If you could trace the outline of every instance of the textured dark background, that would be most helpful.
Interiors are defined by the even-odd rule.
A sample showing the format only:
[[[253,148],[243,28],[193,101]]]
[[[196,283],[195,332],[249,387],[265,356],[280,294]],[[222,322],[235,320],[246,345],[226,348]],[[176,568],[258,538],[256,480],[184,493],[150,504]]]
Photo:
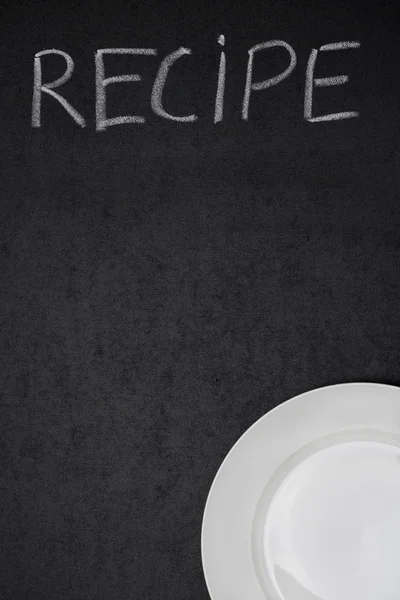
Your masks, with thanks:
[[[255,420],[282,401],[314,387],[348,381],[398,382],[399,316],[399,76],[398,21],[390,3],[353,4],[292,2],[172,3],[21,2],[2,6],[0,45],[0,237],[1,286],[0,593],[5,600],[207,600],[200,555],[200,526],[207,492],[218,467],[231,445]],[[110,89],[109,114],[143,114],[146,125],[114,127],[101,134],[94,130],[94,52],[101,47],[157,47],[158,59],[131,59],[113,63],[113,72],[141,72],[144,82]],[[64,89],[66,97],[89,120],[86,130],[80,129],[53,100],[44,97],[42,129],[32,130],[30,121],[34,52],[54,47],[72,54],[76,73]],[[252,95],[249,123],[240,120],[248,48],[276,37],[289,42],[297,52],[298,64],[293,74],[277,87]],[[311,47],[348,39],[361,41],[361,47],[320,63],[321,76],[349,73],[349,85],[316,92],[317,111],[360,110],[360,119],[313,125],[302,120],[305,68]],[[165,103],[170,111],[199,114],[197,124],[168,123],[152,115],[148,96],[160,59],[183,44],[194,52],[172,72]],[[228,62],[225,120],[216,127],[212,121],[219,53],[216,38],[224,32]],[[282,69],[282,54],[258,61],[256,77],[272,76]],[[65,65],[49,61],[49,76]]]

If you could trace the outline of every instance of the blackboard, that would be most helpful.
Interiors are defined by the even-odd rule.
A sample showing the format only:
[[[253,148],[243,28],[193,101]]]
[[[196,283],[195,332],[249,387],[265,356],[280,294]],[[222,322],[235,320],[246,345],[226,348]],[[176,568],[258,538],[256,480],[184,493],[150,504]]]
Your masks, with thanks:
[[[7,600],[187,600],[208,598],[200,561],[200,527],[205,500],[215,472],[232,444],[258,417],[290,397],[318,386],[351,381],[398,382],[399,338],[399,50],[396,17],[390,3],[232,2],[87,2],[10,3],[3,7],[1,46],[0,123],[1,197],[0,201],[1,319],[1,488],[0,595]],[[100,126],[105,101],[107,117],[140,116],[142,121]],[[85,120],[78,122],[51,94],[52,88]],[[45,86],[63,76],[71,59],[74,67],[67,82],[53,88]],[[153,53],[97,53],[106,49],[151,49]],[[158,74],[163,106],[168,116],[197,118],[179,121],[160,114],[160,87],[153,87]],[[103,81],[128,74],[130,81]],[[313,118],[350,112],[326,121]],[[246,81],[252,86],[246,111]],[[291,68],[280,82],[273,79]]]

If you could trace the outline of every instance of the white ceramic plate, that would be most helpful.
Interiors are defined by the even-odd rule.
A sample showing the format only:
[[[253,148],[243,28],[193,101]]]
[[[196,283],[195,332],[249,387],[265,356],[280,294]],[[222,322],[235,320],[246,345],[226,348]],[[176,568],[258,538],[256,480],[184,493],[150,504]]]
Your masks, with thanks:
[[[207,586],[212,600],[400,600],[400,388],[381,384],[353,383],[325,387],[298,396],[280,405],[258,420],[235,444],[223,462],[212,484],[205,508],[202,527],[202,562]]]

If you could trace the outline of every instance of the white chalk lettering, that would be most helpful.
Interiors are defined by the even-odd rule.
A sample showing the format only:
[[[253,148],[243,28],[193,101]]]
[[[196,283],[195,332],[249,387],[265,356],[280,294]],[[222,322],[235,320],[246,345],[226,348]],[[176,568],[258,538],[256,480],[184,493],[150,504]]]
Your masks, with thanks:
[[[51,96],[59,102],[73,119],[82,127],[86,125],[85,120],[80,114],[67,100],[57,93],[52,90],[62,85],[70,79],[74,69],[74,64],[72,58],[65,52],[55,49],[49,49],[36,53],[34,59],[34,79],[32,105],[32,126],[38,128],[41,126],[41,101],[43,92]],[[65,73],[55,81],[43,84],[42,79],[41,57],[50,54],[56,54],[61,56],[65,59],[67,66]]]
[[[245,91],[243,100],[242,115],[243,120],[248,120],[249,104],[251,91],[255,91],[262,90],[275,85],[287,78],[295,68],[297,61],[296,55],[292,47],[284,41],[278,40],[273,40],[264,43],[258,44],[251,48],[248,52],[249,56],[247,68]],[[279,46],[283,47],[289,52],[290,58],[290,63],[284,72],[276,76],[262,82],[254,83],[252,81],[254,54],[259,51],[273,47],[279,47]]]
[[[34,54],[34,63],[31,123],[34,128],[41,128],[43,98],[46,93],[59,103],[76,123],[83,128],[87,125],[86,120],[64,96],[69,94],[66,90],[62,96],[57,88],[67,84],[64,89],[68,90],[75,67],[74,62],[69,54],[57,49],[48,49]],[[275,39],[252,46],[248,51],[247,67],[241,109],[241,120],[248,121],[251,96],[253,92],[262,91],[277,85],[290,76],[298,62],[295,50],[286,41]],[[106,87],[112,84],[141,82],[143,77],[135,72],[141,70],[133,68],[133,73],[107,77],[105,73],[109,68],[106,55],[114,55],[116,61],[120,55],[157,56],[158,50],[150,48],[103,48],[94,52],[95,64],[95,103],[94,126],[96,131],[103,131],[114,125],[133,124],[142,124],[146,122],[145,117],[133,114],[108,118],[107,113]],[[340,51],[360,48],[359,41],[340,41],[322,45],[318,48],[311,48],[305,71],[304,97],[301,98],[303,118],[311,123],[342,120],[360,116],[356,110],[336,112],[319,116],[314,104],[316,88],[327,88],[347,84],[350,76],[343,74],[325,77],[317,77],[316,72],[319,53]],[[173,94],[173,81],[179,65],[170,73],[175,63],[180,57],[192,55],[192,50],[182,46],[179,49],[166,55],[159,65],[152,87],[149,100],[152,111],[157,116],[176,122],[194,122],[201,118],[194,114],[185,114],[185,110],[170,109],[186,116],[178,116],[165,110],[168,92]],[[227,108],[226,87],[228,75],[228,63],[225,46],[226,42],[225,35],[219,34],[216,39],[218,44],[219,56],[215,71],[215,97],[210,99],[214,125],[227,118],[225,114]],[[283,53],[283,61],[277,69],[278,74],[273,76],[258,74],[258,68],[263,69],[262,57],[256,56],[260,63],[255,65],[256,54],[270,49],[278,53],[278,59]],[[61,68],[62,75],[50,82],[43,82],[43,79],[50,78],[43,69],[48,66],[47,61],[60,59],[42,59],[47,55],[61,56],[66,66]],[[263,60],[270,60],[272,53],[266,53]],[[112,97],[118,101],[119,95],[115,93]],[[190,65],[191,59],[181,64]],[[137,112],[127,109],[128,114]],[[320,59],[319,68],[323,68]],[[123,73],[131,69],[122,69]]]
[[[123,124],[145,123],[145,118],[138,116],[123,116],[106,119],[106,86],[113,83],[130,82],[136,82],[141,81],[140,75],[123,75],[105,78],[104,60],[103,59],[104,54],[125,54],[148,55],[156,55],[157,51],[153,49],[122,48],[99,49],[95,54],[96,82],[96,131],[102,131],[111,126]]]
[[[312,117],[313,87],[324,87],[342,85],[348,81],[348,75],[343,75],[326,78],[320,78],[314,79],[314,71],[317,58],[319,51],[329,51],[350,49],[355,48],[359,48],[360,43],[355,41],[344,41],[342,42],[332,43],[321,46],[319,50],[315,49],[311,51],[307,66],[305,86],[304,113],[304,118],[310,122],[319,122],[346,119],[359,116],[359,112],[355,111],[351,111],[334,113],[317,117]]]
[[[214,123],[222,121],[223,117],[224,94],[225,88],[226,64],[226,59],[225,54],[222,50],[221,53],[219,66],[218,79],[217,90],[215,102]],[[225,44],[225,36],[221,34],[218,39],[218,43],[222,46],[226,45]]]
[[[181,48],[176,51],[166,56],[161,63],[153,85],[151,97],[151,107],[155,114],[170,120],[181,122],[193,122],[197,120],[197,116],[192,114],[192,115],[180,117],[174,116],[166,112],[163,107],[162,98],[164,88],[169,71],[173,63],[181,56],[191,54],[191,50],[187,48]]]

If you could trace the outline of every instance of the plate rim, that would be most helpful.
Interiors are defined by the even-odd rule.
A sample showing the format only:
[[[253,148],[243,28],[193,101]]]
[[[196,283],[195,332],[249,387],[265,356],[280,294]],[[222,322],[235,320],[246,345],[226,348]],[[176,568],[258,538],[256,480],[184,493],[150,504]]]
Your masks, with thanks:
[[[219,598],[213,593],[207,573],[205,551],[204,545],[205,539],[205,529],[209,508],[213,495],[215,489],[226,464],[241,442],[251,434],[252,430],[264,420],[266,420],[274,413],[280,410],[284,406],[285,408],[303,398],[322,392],[341,388],[364,387],[380,389],[385,388],[396,392],[400,395],[400,386],[392,384],[359,380],[359,381],[344,382],[326,385],[311,389],[284,400],[262,415],[255,421],[241,434],[228,451],[214,475],[211,485],[210,485],[204,506],[201,525],[201,561],[204,580],[206,584],[207,591],[211,600],[224,600],[223,598]]]

